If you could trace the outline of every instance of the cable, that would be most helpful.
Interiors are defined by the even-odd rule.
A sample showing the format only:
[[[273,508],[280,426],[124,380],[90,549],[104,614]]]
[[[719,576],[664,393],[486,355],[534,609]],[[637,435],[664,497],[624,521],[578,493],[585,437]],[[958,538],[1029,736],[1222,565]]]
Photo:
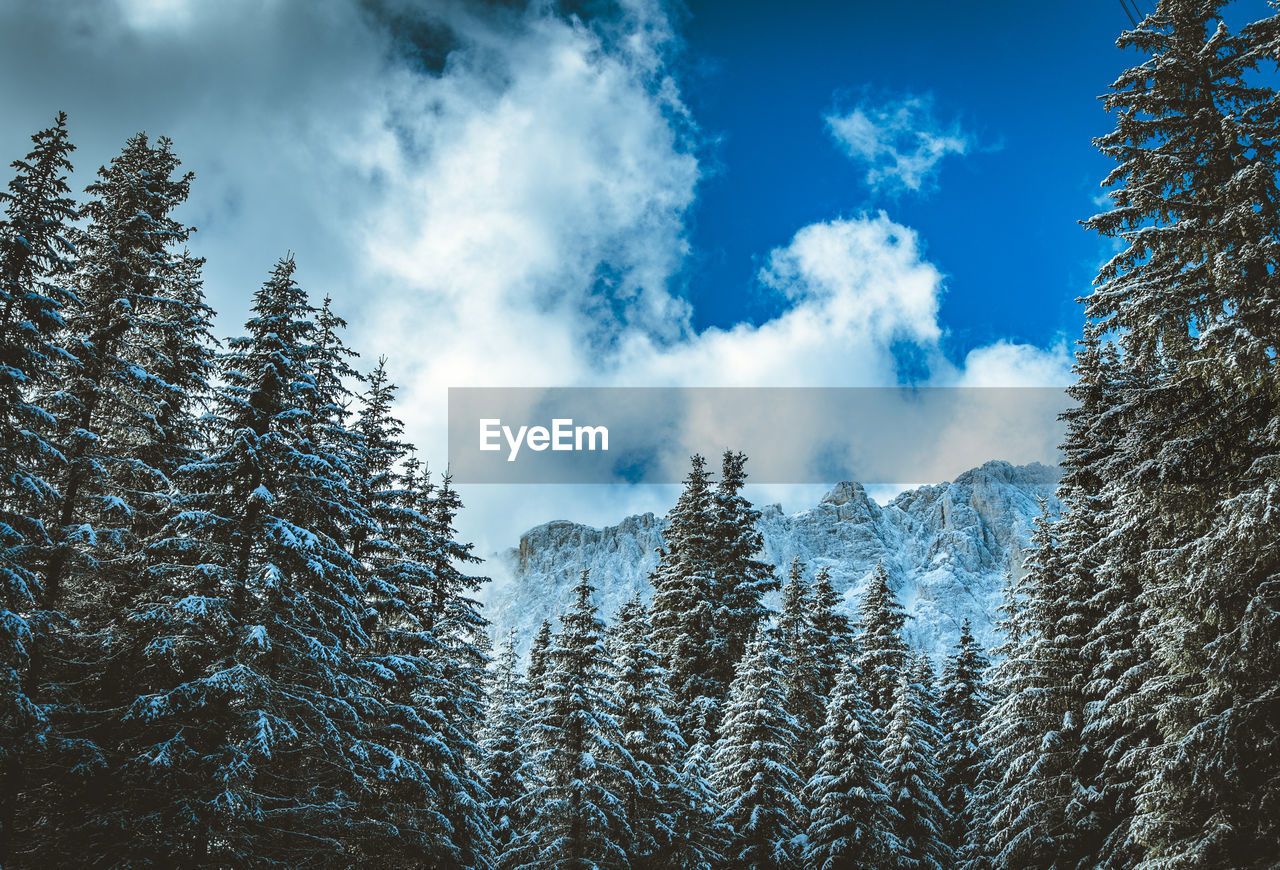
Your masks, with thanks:
[[[1139,21],[1135,16],[1133,11],[1130,10],[1129,6],[1126,2],[1126,0],[1119,0],[1120,5],[1129,19],[1133,27],[1137,28]],[[1136,11],[1136,2],[1134,8]]]

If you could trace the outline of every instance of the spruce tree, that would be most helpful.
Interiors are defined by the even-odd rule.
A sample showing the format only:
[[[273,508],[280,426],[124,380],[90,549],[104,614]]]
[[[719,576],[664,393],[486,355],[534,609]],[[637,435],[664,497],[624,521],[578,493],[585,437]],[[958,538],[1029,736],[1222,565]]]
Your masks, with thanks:
[[[730,835],[721,821],[723,810],[717,791],[712,784],[713,772],[712,760],[714,749],[713,741],[704,721],[695,727],[691,735],[692,742],[683,760],[678,781],[678,793],[681,799],[673,806],[672,827],[674,835],[674,846],[667,855],[668,866],[690,870],[708,870],[719,865]]]
[[[888,574],[882,563],[878,563],[859,608],[860,629],[857,640],[857,661],[869,702],[879,715],[886,718],[907,665],[908,655],[907,648],[902,632],[907,617],[890,586]]]
[[[887,776],[880,759],[884,734],[865,694],[856,664],[848,658],[838,675],[819,735],[820,756],[817,771],[806,785],[805,798],[809,811],[803,866],[817,870],[873,870],[901,866],[904,859],[896,833],[901,824],[885,786]]]
[[[510,634],[501,646],[496,668],[491,678],[488,706],[480,740],[482,781],[488,796],[486,808],[495,851],[498,856],[510,855],[513,842],[523,827],[518,808],[527,787],[523,775],[526,761],[525,744],[526,727],[523,704],[529,692],[529,685],[518,669],[514,634]],[[510,865],[500,861],[498,866],[504,868]]]
[[[788,664],[772,632],[760,630],[740,660],[726,707],[713,760],[713,783],[718,790],[723,810],[721,821],[729,835],[723,859],[731,866],[764,870],[788,870],[799,866],[801,855],[796,839],[804,827],[805,814],[801,796],[803,786],[791,756],[796,737],[796,720],[786,711],[783,681]]]
[[[1278,563],[1268,542],[1277,537],[1278,405],[1274,363],[1280,338],[1275,254],[1280,237],[1277,203],[1275,90],[1251,80],[1258,62],[1275,63],[1276,16],[1234,33],[1220,21],[1225,1],[1161,0],[1154,13],[1119,39],[1121,47],[1138,49],[1146,59],[1120,76],[1106,100],[1117,127],[1096,144],[1118,164],[1107,179],[1114,207],[1088,221],[1091,228],[1122,241],[1123,249],[1101,270],[1085,314],[1119,343],[1124,391],[1106,412],[1125,427],[1106,485],[1117,511],[1105,530],[1107,557],[1142,552],[1134,586],[1142,611],[1135,653],[1152,657],[1143,685],[1125,701],[1113,696],[1111,711],[1128,707],[1138,718],[1128,730],[1154,729],[1150,750],[1128,752],[1150,773],[1140,780],[1131,834],[1142,847],[1138,866],[1269,866],[1279,834],[1274,808],[1280,805],[1280,742],[1273,724],[1280,712],[1273,688],[1280,680],[1280,656],[1260,651],[1275,649]]]
[[[900,845],[901,866],[913,870],[939,870],[950,865],[952,856],[945,842],[946,812],[939,797],[943,784],[936,765],[936,755],[939,739],[936,703],[932,688],[932,667],[922,654],[900,680],[892,705],[883,750],[886,786],[898,817],[894,832]]]
[[[162,832],[163,863],[255,861],[302,864],[360,854],[371,836],[386,836],[383,820],[360,813],[362,783],[378,781],[413,790],[425,801],[419,769],[373,738],[368,727],[375,687],[361,676],[353,653],[368,646],[361,567],[349,556],[346,530],[364,522],[361,509],[332,463],[307,436],[312,390],[310,305],[294,278],[293,260],[282,259],[257,294],[245,337],[233,340],[221,364],[216,444],[208,457],[184,468],[182,510],[174,518],[166,548],[170,566],[152,600],[130,615],[137,632],[164,639],[145,648],[139,696],[126,714],[133,731],[123,746],[127,770],[154,781],[164,796],[150,816],[135,821],[142,831]]]
[[[681,495],[669,514],[662,553],[651,576],[654,592],[652,609],[653,643],[668,672],[674,705],[682,735],[690,735],[705,711],[709,710],[714,729],[724,692],[716,672],[727,652],[721,637],[717,636],[716,603],[713,599],[715,538],[712,517],[713,493],[703,457],[695,455]]]
[[[60,841],[47,843],[48,860],[76,839],[99,843],[104,855],[121,846],[120,825],[153,823],[151,790],[126,785],[132,758],[116,754],[137,732],[120,715],[136,698],[135,670],[143,650],[165,638],[131,617],[153,600],[158,576],[148,551],[176,511],[174,474],[199,454],[197,413],[202,412],[212,365],[209,329],[212,312],[204,302],[200,278],[202,261],[180,247],[194,230],[173,217],[189,193],[191,174],[181,174],[170,140],[137,134],[98,175],[82,213],[88,223],[77,239],[78,259],[71,279],[78,304],[67,307],[63,335],[69,352],[40,387],[39,401],[56,422],[52,430],[64,461],[57,465],[57,495],[46,504],[45,522],[53,542],[43,566],[43,608],[68,620],[47,636],[35,671],[52,691],[50,702],[57,710],[45,779],[60,784],[32,797],[48,828],[62,831]]]
[[[826,699],[831,696],[839,673],[854,648],[854,633],[848,618],[839,609],[841,598],[834,590],[828,568],[822,567],[816,574],[810,588],[808,611],[815,647],[815,657],[821,696]]]
[[[632,839],[625,806],[614,790],[624,775],[620,764],[624,755],[618,721],[619,705],[612,689],[612,667],[602,640],[603,624],[597,617],[588,574],[584,571],[574,590],[574,599],[547,651],[545,686],[537,718],[529,724],[534,778],[520,810],[529,819],[523,834],[502,858],[504,865],[533,868],[626,867],[626,846]]]
[[[1001,659],[994,673],[993,688],[1000,698],[984,717],[982,732],[990,753],[982,790],[981,833],[977,838],[996,867],[1023,868],[1075,866],[1077,856],[1089,848],[1080,841],[1085,833],[1066,826],[1067,809],[1077,793],[1075,776],[1080,750],[1081,685],[1083,678],[1078,635],[1071,628],[1076,621],[1069,612],[1081,602],[1072,601],[1047,501],[1042,499],[1032,538],[1033,546],[1026,573],[1010,591],[1005,625],[1006,643],[996,650]]]
[[[793,762],[802,781],[807,782],[817,767],[818,732],[824,719],[829,690],[823,684],[824,663],[820,658],[828,651],[819,644],[813,621],[813,591],[804,578],[804,565],[796,558],[789,569],[787,582],[782,591],[782,604],[775,629],[780,647],[787,651],[787,666],[784,676],[784,699],[788,712],[796,719],[796,738],[792,751]]]
[[[672,867],[672,856],[685,851],[686,844],[679,842],[678,814],[689,812],[695,796],[686,793],[680,775],[686,748],[678,730],[666,713],[671,703],[664,670],[657,655],[650,646],[650,628],[647,611],[639,597],[634,597],[621,608],[611,638],[623,753],[620,760],[622,776],[616,789],[631,822],[631,839],[625,846],[627,866],[635,869]]]
[[[722,458],[722,470],[712,498],[712,522],[714,587],[712,593],[715,609],[716,633],[720,651],[713,663],[720,669],[717,675],[719,698],[723,699],[734,676],[733,666],[741,657],[749,640],[768,612],[763,600],[765,595],[778,589],[779,584],[772,565],[756,558],[763,548],[763,537],[755,525],[760,515],[743,496],[741,491],[747,480],[745,454],[726,450]]]
[[[47,472],[56,471],[62,458],[49,436],[52,421],[32,399],[33,387],[49,376],[63,352],[58,341],[63,309],[75,301],[66,283],[73,253],[72,224],[78,213],[66,180],[72,169],[65,113],[59,113],[53,125],[32,135],[32,151],[11,165],[16,174],[0,197],[4,210],[0,223],[0,553],[0,867],[11,864],[26,759],[34,751],[46,720],[30,669],[34,638],[43,632],[39,618],[32,624],[33,611],[44,599],[38,566],[49,541],[40,519],[57,494]]]
[[[62,598],[64,580],[79,584],[85,571],[127,554],[137,546],[135,524],[156,493],[165,490],[162,467],[144,455],[170,435],[158,429],[166,399],[181,403],[184,384],[161,382],[152,353],[165,350],[168,327],[187,330],[187,338],[203,337],[204,328],[174,317],[175,295],[190,297],[195,262],[177,249],[194,230],[175,219],[172,213],[188,196],[192,174],[177,175],[179,161],[168,139],[161,138],[153,145],[145,134],[136,134],[87,189],[90,199],[82,211],[89,224],[79,239],[74,291],[80,304],[67,311],[66,330],[73,359],[66,360],[44,399],[45,409],[57,419],[58,446],[65,459],[46,525],[55,541],[44,571],[44,597],[53,606]],[[106,606],[117,603],[114,587],[100,588]],[[118,577],[126,592],[134,587],[132,570]],[[75,598],[87,604],[94,596],[86,589]],[[208,311],[192,310],[207,322]]]
[[[976,828],[972,817],[987,755],[981,732],[983,719],[992,703],[983,677],[989,664],[983,651],[973,636],[969,621],[965,619],[955,651],[948,659],[943,672],[939,703],[942,732],[938,756],[938,765],[942,781],[941,801],[946,812],[945,840],[953,855],[963,856]]]

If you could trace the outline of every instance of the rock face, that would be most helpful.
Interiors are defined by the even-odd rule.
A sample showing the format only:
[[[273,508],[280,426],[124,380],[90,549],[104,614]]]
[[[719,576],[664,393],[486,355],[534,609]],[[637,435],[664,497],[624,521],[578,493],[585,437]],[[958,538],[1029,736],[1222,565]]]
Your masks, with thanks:
[[[1047,498],[1052,512],[1060,507],[1053,496],[1058,470],[1041,465],[1015,466],[997,460],[965,473],[953,481],[904,492],[886,506],[876,505],[859,483],[836,484],[815,507],[787,515],[777,506],[758,506],[765,559],[775,565],[781,578],[795,556],[806,564],[809,575],[826,566],[847,613],[854,616],[863,589],[877,563],[883,561],[895,591],[911,618],[906,629],[909,642],[940,659],[957,640],[961,622],[968,617],[979,641],[990,649],[1006,574],[1020,575],[1040,497]],[[583,569],[590,570],[602,615],[608,620],[637,590],[647,599],[653,592],[647,576],[655,565],[665,520],[645,513],[601,530],[561,520],[541,525],[523,535],[518,547],[503,553],[494,573],[505,578],[489,585],[484,592],[485,611],[498,636],[515,627],[525,648],[542,619],[555,619],[567,606],[571,587]]]

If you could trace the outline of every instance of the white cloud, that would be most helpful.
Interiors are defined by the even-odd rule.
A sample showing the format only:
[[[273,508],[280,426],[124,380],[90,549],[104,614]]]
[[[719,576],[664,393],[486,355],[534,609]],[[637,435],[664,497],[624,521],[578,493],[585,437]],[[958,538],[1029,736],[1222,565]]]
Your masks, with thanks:
[[[701,178],[694,127],[668,63],[680,44],[658,0],[623,0],[614,14],[584,22],[556,15],[538,1],[526,8],[445,1],[427,5],[321,0],[204,4],[142,0],[101,4],[84,3],[0,5],[0,146],[13,157],[58,108],[67,108],[83,183],[137,128],[168,136],[197,179],[186,217],[200,227],[192,248],[209,258],[206,280],[222,333],[235,333],[271,263],[288,248],[297,252],[300,279],[317,297],[329,291],[354,328],[351,343],[370,360],[384,353],[399,384],[410,435],[437,468],[444,466],[446,391],[449,386],[689,385],[870,386],[896,383],[898,349],[911,347],[938,383],[1054,380],[1065,356],[1006,343],[973,351],[960,368],[945,360],[938,309],[945,278],[924,256],[916,233],[881,214],[846,217],[804,226],[765,257],[758,282],[786,305],[768,322],[696,331],[678,282],[689,250],[687,219]],[[465,491],[464,531],[487,551],[512,543],[524,527],[553,517],[610,522],[635,506],[663,510],[669,500],[657,490],[605,492],[598,488],[477,487]],[[964,152],[967,139],[934,126],[926,102],[908,102],[827,120],[852,152],[868,154],[875,185],[921,189],[944,154]],[[410,59],[421,46],[393,40],[388,15],[438,37],[443,61],[428,70]]]
[[[904,191],[918,192],[932,186],[941,160],[949,154],[964,155],[973,144],[955,122],[946,128],[934,118],[931,97],[909,96],[877,104],[864,102],[845,114],[833,113],[826,117],[828,129],[846,154],[854,160],[867,165],[866,182],[873,190],[893,193]]]

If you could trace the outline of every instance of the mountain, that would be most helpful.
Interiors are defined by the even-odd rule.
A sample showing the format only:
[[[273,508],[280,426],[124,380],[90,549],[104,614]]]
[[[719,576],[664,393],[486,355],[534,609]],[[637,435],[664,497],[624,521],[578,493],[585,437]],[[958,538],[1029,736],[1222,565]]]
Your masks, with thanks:
[[[870,498],[860,483],[839,482],[813,508],[786,515],[778,505],[758,506],[766,560],[777,566],[780,578],[797,555],[811,573],[826,565],[850,615],[854,614],[865,584],[878,561],[883,560],[901,602],[911,617],[906,629],[910,643],[941,658],[956,641],[962,620],[970,618],[976,637],[989,649],[995,640],[993,627],[1007,572],[1020,575],[1040,497],[1047,498],[1052,512],[1060,508],[1053,494],[1059,471],[1040,464],[1017,466],[994,460],[960,475],[954,481],[907,490],[882,507]],[[499,579],[484,591],[485,612],[499,637],[514,626],[524,649],[543,618],[556,618],[567,605],[571,587],[584,568],[590,569],[602,614],[608,619],[637,589],[647,598],[652,592],[648,576],[656,561],[666,520],[647,512],[602,529],[564,521],[548,522],[524,533],[518,546],[500,555],[492,571]]]

